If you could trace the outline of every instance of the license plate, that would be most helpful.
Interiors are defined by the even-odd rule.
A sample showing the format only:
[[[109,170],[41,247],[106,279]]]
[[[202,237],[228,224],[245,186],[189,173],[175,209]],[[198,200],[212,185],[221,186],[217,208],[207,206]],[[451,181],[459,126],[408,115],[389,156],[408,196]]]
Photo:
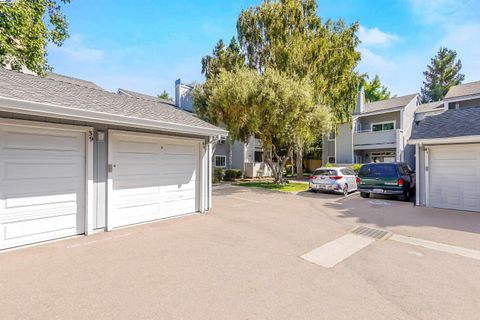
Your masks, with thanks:
[[[373,189],[372,192],[375,193],[384,193],[384,190],[382,189]]]

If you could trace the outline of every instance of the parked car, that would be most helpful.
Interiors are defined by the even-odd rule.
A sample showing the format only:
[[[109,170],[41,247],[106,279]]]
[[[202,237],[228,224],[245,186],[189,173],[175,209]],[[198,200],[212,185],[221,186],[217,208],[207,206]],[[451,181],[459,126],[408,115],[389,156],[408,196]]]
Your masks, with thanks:
[[[357,182],[361,197],[365,198],[369,198],[371,194],[378,194],[399,196],[402,200],[409,201],[413,192],[415,185],[415,175],[413,170],[405,163],[373,163],[363,165],[358,173]]]
[[[357,190],[356,176],[355,172],[351,169],[346,167],[332,168],[323,167],[315,170],[313,174],[309,178],[309,186],[311,191],[318,191],[339,193],[347,196],[349,193]]]

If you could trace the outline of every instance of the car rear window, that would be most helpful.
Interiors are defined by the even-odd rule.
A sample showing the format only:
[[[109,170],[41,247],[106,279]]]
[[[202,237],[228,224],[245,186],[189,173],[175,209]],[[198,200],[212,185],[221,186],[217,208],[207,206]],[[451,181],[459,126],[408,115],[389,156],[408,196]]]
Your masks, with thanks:
[[[337,171],[332,169],[319,169],[314,172],[313,175],[320,175],[329,176],[333,176],[337,175]]]
[[[359,176],[368,176],[389,177],[396,177],[397,175],[397,171],[395,165],[391,164],[374,164],[370,165],[363,165],[360,170],[359,172]]]

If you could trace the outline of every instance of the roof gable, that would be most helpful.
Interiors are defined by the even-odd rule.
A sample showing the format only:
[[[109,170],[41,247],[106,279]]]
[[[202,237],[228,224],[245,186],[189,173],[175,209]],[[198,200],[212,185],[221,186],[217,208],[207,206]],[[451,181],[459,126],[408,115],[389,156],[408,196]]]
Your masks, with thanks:
[[[446,96],[445,95],[445,99],[452,99],[473,95],[480,95],[480,81],[476,81],[474,82],[473,82],[457,85],[450,88]]]
[[[411,139],[424,139],[445,138],[480,135],[480,107],[473,108],[451,109],[437,115],[432,115],[427,117],[414,126]]]
[[[365,104],[363,113],[377,112],[380,111],[399,108],[402,108],[406,106],[414,99],[418,97],[418,94],[412,94],[408,95],[402,96],[379,101],[372,102]]]

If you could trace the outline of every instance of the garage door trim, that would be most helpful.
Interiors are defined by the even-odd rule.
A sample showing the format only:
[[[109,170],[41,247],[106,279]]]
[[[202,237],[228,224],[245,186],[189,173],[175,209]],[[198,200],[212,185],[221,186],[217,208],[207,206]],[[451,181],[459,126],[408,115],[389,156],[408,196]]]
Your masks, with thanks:
[[[458,148],[465,147],[469,145],[475,146],[478,153],[479,143],[460,143],[456,144],[441,144],[425,146],[424,160],[425,164],[424,173],[425,171],[425,205],[428,207],[447,208],[445,209],[461,210],[472,211],[472,208],[452,206],[454,207],[442,206],[434,206],[435,204],[431,198],[432,184],[432,175],[433,157],[432,152],[441,150],[442,147],[450,146],[454,148]],[[473,209],[474,213],[477,210]],[[451,152],[455,152],[453,149]]]
[[[199,147],[198,168],[199,171],[197,175],[199,180],[196,194],[197,198],[196,202],[197,212],[204,212],[204,198],[206,190],[204,184],[205,174],[206,170],[205,166],[208,162],[205,157],[205,139],[199,138],[174,136],[166,134],[161,134],[137,132],[121,130],[114,130],[110,129],[108,132],[108,162],[109,170],[108,168],[107,195],[107,205],[106,203],[107,213],[106,230],[110,231],[116,228],[120,228],[120,226],[116,226],[113,222],[112,211],[109,204],[113,203],[112,195],[113,193],[113,174],[110,169],[110,165],[113,165],[113,144],[114,136],[130,136],[146,137],[156,139],[161,139],[165,141],[178,141],[185,142],[185,139],[189,139],[189,141],[198,143]]]
[[[93,234],[94,208],[94,197],[93,174],[93,150],[94,128],[86,126],[69,125],[35,121],[11,119],[0,118],[0,125],[5,125],[31,128],[50,129],[78,132],[85,132],[85,210],[84,214],[85,228],[85,235],[89,235]]]

